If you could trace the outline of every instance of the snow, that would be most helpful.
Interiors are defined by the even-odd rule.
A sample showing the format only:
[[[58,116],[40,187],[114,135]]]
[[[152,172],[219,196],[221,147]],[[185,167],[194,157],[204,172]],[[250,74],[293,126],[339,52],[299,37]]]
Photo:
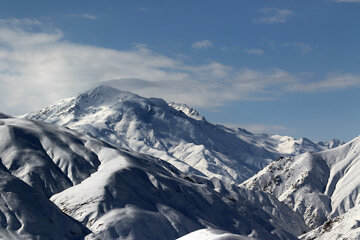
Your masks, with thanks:
[[[65,128],[60,128],[41,122],[10,118],[0,120],[0,158],[4,166],[15,176],[26,182],[48,197],[69,187],[82,181],[96,171],[97,167],[100,163],[95,154],[84,145],[89,144],[97,144],[98,140],[89,140],[86,135],[79,133],[74,133]]]
[[[301,216],[269,194],[247,190],[215,178],[211,180],[200,176],[181,172],[166,161],[122,148],[116,148],[104,142],[66,128],[31,120],[9,118],[0,120],[0,236],[6,239],[80,239],[86,235],[85,239],[175,239],[194,231],[206,228],[215,228],[226,232],[251,238],[266,239],[296,239],[295,235],[299,235],[307,229]]]
[[[85,236],[89,231],[80,224],[64,214],[51,202],[40,193],[19,179],[13,176],[5,170],[0,170],[0,239],[18,240],[27,239],[41,239],[45,240],[50,239],[78,239]]]
[[[234,128],[234,133],[238,135],[238,137],[245,141],[266,149],[271,152],[273,152],[281,156],[289,156],[298,155],[302,153],[309,152],[316,152],[332,148],[332,146],[328,145],[324,146],[319,144],[317,144],[306,138],[302,137],[298,139],[288,136],[275,135],[263,134],[257,134],[251,133],[243,129],[239,128],[238,129]]]
[[[254,238],[233,234],[216,229],[202,229],[195,231],[177,239],[178,240],[254,240]]]
[[[131,152],[123,152],[113,149],[104,149],[99,152],[99,158],[102,163],[97,172],[81,183],[53,196],[51,200],[62,210],[88,227],[93,232],[86,239],[114,239],[118,238],[125,239],[174,239],[200,228],[215,226],[229,232],[247,235],[251,234],[257,237],[271,239],[295,239],[294,235],[289,234],[285,229],[297,234],[301,233],[306,229],[301,217],[290,210],[286,205],[279,202],[274,198],[264,193],[258,193],[233,186],[234,190],[223,190],[228,192],[229,197],[214,190],[213,183],[206,179],[183,174],[167,163],[163,161]],[[288,220],[293,219],[293,224]],[[270,228],[274,230],[270,234]],[[272,214],[274,208],[276,213]]]
[[[194,109],[184,104],[171,103],[167,104],[164,100],[155,98],[145,98],[129,92],[124,92],[108,86],[99,86],[84,93],[77,97],[62,100],[55,104],[35,113],[25,116],[30,119],[34,119],[65,126],[101,139],[113,145],[126,148],[153,156],[167,161],[182,171],[203,176],[220,178],[225,181],[240,183],[249,178],[279,156],[296,154],[306,151],[318,151],[327,148],[316,144],[307,139],[296,140],[288,137],[265,135],[256,135],[243,131],[209,123]]]
[[[181,103],[177,103],[171,102],[169,103],[168,103],[170,107],[172,107],[177,110],[180,111],[181,111],[189,117],[190,117],[196,120],[203,121],[205,120],[205,118],[199,114],[197,110],[188,106],[188,105]]]
[[[298,239],[308,240],[313,239],[360,239],[360,227],[360,176],[358,172],[360,165],[360,136],[347,143],[336,140],[315,143],[306,138],[295,139],[289,136],[254,134],[240,128],[231,128],[210,123],[194,109],[184,104],[168,103],[158,98],[145,98],[109,87],[100,86],[73,98],[64,99],[52,106],[33,114],[27,114],[26,118],[43,120],[49,123],[33,120],[19,119],[0,113],[0,239],[160,239]]]
[[[301,238],[299,239],[306,240],[316,239],[321,240],[328,240],[349,239],[347,240],[356,239],[360,239],[360,207],[358,204],[357,206],[349,210],[344,214],[334,218],[332,218],[327,221],[321,226],[299,237]]]
[[[310,227],[314,228],[320,226],[330,219],[333,219],[356,207],[359,202],[360,178],[358,171],[360,164],[360,138],[358,137],[353,140],[345,144],[335,148],[315,153],[305,153],[295,157],[284,158],[272,163],[257,174],[241,185],[247,188],[257,190],[265,191],[272,194],[295,210],[303,215],[306,222]]]

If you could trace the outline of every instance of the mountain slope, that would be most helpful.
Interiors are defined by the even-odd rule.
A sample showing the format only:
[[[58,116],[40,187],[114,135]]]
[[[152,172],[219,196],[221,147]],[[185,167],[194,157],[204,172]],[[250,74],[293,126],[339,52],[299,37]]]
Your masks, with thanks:
[[[183,104],[170,103],[170,107],[164,100],[152,98],[144,98],[128,92],[124,92],[107,86],[100,86],[73,98],[65,99],[34,114],[27,114],[27,118],[45,121],[59,125],[63,125],[75,130],[95,136],[116,146],[127,148],[166,160],[182,171],[208,177],[215,177],[237,183],[241,182],[250,177],[269,163],[280,156],[305,151],[303,150],[317,151],[325,148],[317,145],[313,146],[307,142],[303,144],[294,143],[297,147],[290,146],[291,149],[275,145],[285,142],[272,137],[263,138],[250,133],[246,134],[239,130],[235,130],[219,125],[215,125],[208,122],[194,110]]]
[[[196,230],[209,227],[240,235],[262,239],[293,239],[307,229],[301,216],[269,194],[243,189],[233,185],[224,183],[216,178],[211,181],[205,178],[181,172],[165,161],[124,149],[118,149],[106,143],[69,129],[31,120],[9,118],[0,120],[0,213],[0,235],[7,239],[65,239],[80,238],[91,231],[85,239],[174,239]],[[50,198],[57,206],[50,202],[46,197]]]
[[[229,232],[261,239],[297,239],[283,229],[286,229],[297,235],[301,233],[306,229],[301,216],[296,214],[272,197],[264,193],[260,193],[234,187],[231,191],[222,189],[229,194],[220,193],[214,190],[214,185],[208,180],[194,176],[184,175],[166,162],[130,152],[123,152],[116,150],[106,150],[99,152],[99,158],[102,162],[97,172],[81,183],[53,196],[51,200],[65,212],[86,225],[94,233],[86,239],[110,239],[120,237],[124,239],[175,239],[185,234],[201,228],[212,227],[224,230]],[[217,183],[219,188],[225,187],[221,183]],[[102,160],[105,156],[109,160]]]
[[[307,153],[294,157],[284,158],[272,163],[257,174],[242,184],[242,186],[252,189],[265,191],[275,195],[279,200],[284,202],[298,212],[304,215],[304,218],[309,226],[314,227],[322,225],[327,219],[336,217],[344,213],[358,204],[360,197],[359,193],[360,187],[360,175],[358,175],[358,170],[360,166],[360,136],[343,145],[336,148],[316,153]]]
[[[0,239],[18,240],[27,239],[41,239],[45,240],[52,239],[78,239],[86,235],[89,231],[80,224],[64,214],[51,202],[40,193],[35,190],[19,179],[15,177],[4,169],[0,171]]]
[[[356,205],[355,207],[350,209],[345,213],[339,216],[332,218],[328,220],[321,226],[301,236],[300,239],[305,240],[310,240],[314,239],[321,240],[332,240],[345,239],[349,240],[356,239],[360,239],[360,223],[359,219],[360,209],[360,205]]]
[[[0,155],[1,163],[10,173],[24,181],[48,197],[69,187],[82,181],[96,171],[97,167],[100,163],[95,153],[84,145],[95,145],[100,143],[100,141],[94,140],[83,134],[74,132],[64,128],[55,127],[49,124],[36,121],[9,118],[0,120]]]

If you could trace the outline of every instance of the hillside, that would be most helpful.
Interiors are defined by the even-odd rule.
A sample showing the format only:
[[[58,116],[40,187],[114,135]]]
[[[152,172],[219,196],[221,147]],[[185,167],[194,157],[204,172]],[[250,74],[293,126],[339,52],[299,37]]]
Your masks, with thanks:
[[[360,161],[360,138],[358,137],[341,146],[328,150],[316,153],[305,153],[295,157],[282,158],[277,161],[272,163],[257,174],[242,184],[246,188],[251,189],[265,191],[274,195],[298,212],[304,215],[305,222],[311,227],[316,227],[321,225],[329,219],[332,219],[341,215],[358,205],[359,196],[360,178],[358,172]]]

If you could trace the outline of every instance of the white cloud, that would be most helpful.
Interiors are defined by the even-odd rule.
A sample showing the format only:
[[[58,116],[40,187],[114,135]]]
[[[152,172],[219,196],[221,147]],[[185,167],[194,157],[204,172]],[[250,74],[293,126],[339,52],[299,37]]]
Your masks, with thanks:
[[[64,39],[64,34],[60,30],[29,19],[12,19],[0,21],[0,112],[12,114],[19,114],[37,110],[65,97],[73,96],[91,87],[104,83],[115,85],[124,90],[129,90],[148,97],[152,96],[164,98],[168,101],[183,102],[195,106],[213,107],[222,105],[230,101],[268,99],[276,97],[284,91],[302,91],[306,92],[336,89],[360,85],[359,77],[352,75],[330,75],[320,82],[303,82],[295,75],[280,69],[270,69],[266,71],[262,71],[246,68],[237,69],[215,61],[209,61],[200,65],[191,65],[186,63],[186,59],[176,59],[165,56],[152,51],[144,44],[135,44],[133,50],[121,51],[69,42]]]
[[[209,48],[214,46],[214,44],[209,40],[205,40],[201,41],[195,42],[192,44],[192,48],[197,49],[204,49]]]
[[[246,54],[255,55],[260,55],[264,54],[264,51],[261,49],[244,49],[244,52],[248,53]]]
[[[21,22],[9,27],[6,21],[0,27],[0,98],[2,105],[1,111],[16,114],[36,110],[65,97],[71,96],[96,85],[109,81],[113,84],[117,83],[123,90],[130,90],[142,95],[161,97],[169,101],[184,102],[196,106],[219,106],[228,101],[243,99],[255,99],[258,92],[265,94],[270,86],[278,86],[288,81],[292,82],[290,75],[281,70],[277,69],[261,72],[245,68],[241,69],[236,69],[215,61],[210,61],[201,65],[189,65],[183,60],[178,60],[161,55],[149,50],[145,44],[136,44],[134,49],[126,51],[121,51],[73,43],[65,40],[62,32],[58,29],[44,29],[40,31],[27,31],[21,26],[26,23]]]
[[[287,22],[290,17],[294,15],[294,12],[290,10],[286,9],[270,8],[264,8],[259,11],[263,14],[263,16],[254,20],[254,22],[259,23],[273,24],[276,23],[283,23]]]

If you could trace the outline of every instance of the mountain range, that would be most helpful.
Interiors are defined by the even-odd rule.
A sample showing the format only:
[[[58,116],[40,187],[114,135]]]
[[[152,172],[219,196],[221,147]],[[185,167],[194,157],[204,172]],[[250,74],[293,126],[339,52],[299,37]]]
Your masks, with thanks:
[[[106,86],[99,86],[72,98],[64,99],[44,109],[15,118],[0,112],[0,234],[1,239],[196,239],[356,239],[360,238],[359,199],[360,179],[357,174],[360,146],[360,137],[346,143],[336,139],[329,141],[314,142],[304,137],[298,139],[288,136],[252,133],[244,129],[210,123],[196,110],[184,104],[166,102],[157,98],[147,98]]]
[[[215,178],[211,181],[206,178],[181,172],[166,161],[122,148],[116,148],[109,144],[84,134],[60,127],[37,121],[12,118],[0,119],[0,182],[0,238],[5,239],[84,239],[159,239],[174,239],[198,229],[212,228],[218,229],[249,238],[266,239],[296,239],[296,235],[304,232],[307,228],[301,216],[269,194],[245,189],[224,183]]]

